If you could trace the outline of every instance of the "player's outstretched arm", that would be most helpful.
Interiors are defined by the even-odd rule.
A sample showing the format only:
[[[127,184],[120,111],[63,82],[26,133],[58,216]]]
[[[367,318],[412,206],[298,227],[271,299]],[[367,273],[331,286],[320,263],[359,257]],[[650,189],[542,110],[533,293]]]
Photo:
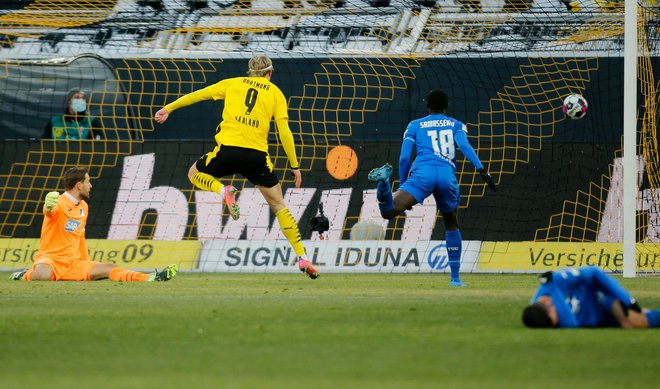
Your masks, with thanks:
[[[48,193],[45,197],[44,210],[49,213],[53,211],[56,207],[59,201],[59,192],[55,191],[53,191]]]
[[[494,181],[491,175],[483,165],[476,153],[476,152],[469,142],[467,136],[466,132],[462,131],[458,131],[455,135],[455,142],[459,147],[462,152],[471,163],[476,167],[479,172],[481,177],[487,184],[490,190],[496,191],[497,189]]]
[[[399,159],[399,186],[403,185],[406,182],[409,175],[411,164],[412,154],[415,147],[414,142],[406,138],[403,141]]]
[[[157,111],[154,117],[154,119],[157,123],[161,124],[165,122],[168,118],[169,117],[169,113],[165,108],[161,108],[161,109]]]
[[[293,135],[288,124],[288,120],[284,119],[275,120],[281,142],[287,156],[291,168],[291,172],[294,177],[294,183],[297,188],[301,187],[302,178],[297,157]]]
[[[497,188],[492,177],[488,171],[484,168],[482,168],[478,170],[482,179],[486,182],[489,188],[493,191],[497,191]]]
[[[297,169],[291,169],[291,174],[293,175],[294,179],[294,184],[296,188],[300,188],[302,180],[302,178],[301,173],[299,168],[295,168]]]
[[[154,117],[155,121],[160,124],[164,123],[168,118],[170,113],[171,113],[177,109],[191,105],[201,101],[213,99],[219,99],[224,98],[224,94],[220,88],[219,83],[202,89],[192,92],[181,97],[157,111]]]

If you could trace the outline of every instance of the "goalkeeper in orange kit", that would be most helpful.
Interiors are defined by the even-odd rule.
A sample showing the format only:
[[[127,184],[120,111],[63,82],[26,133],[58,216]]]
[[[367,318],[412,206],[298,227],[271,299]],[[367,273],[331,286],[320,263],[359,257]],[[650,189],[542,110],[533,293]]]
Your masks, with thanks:
[[[115,281],[168,281],[176,275],[178,269],[176,265],[171,265],[159,272],[149,274],[121,268],[113,264],[90,261],[85,236],[85,230],[88,214],[88,206],[86,201],[89,197],[92,186],[87,168],[75,167],[67,170],[63,176],[63,180],[66,191],[61,194],[57,192],[49,192],[46,196],[43,209],[44,217],[41,233],[41,238],[38,251],[35,256],[35,263],[30,269],[13,273],[11,278],[15,280],[36,281],[85,281],[107,279]]]

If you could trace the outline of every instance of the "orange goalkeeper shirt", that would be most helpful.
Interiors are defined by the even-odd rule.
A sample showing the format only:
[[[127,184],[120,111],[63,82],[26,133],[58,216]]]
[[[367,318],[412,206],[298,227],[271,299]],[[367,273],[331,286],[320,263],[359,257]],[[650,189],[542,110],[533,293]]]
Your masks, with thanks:
[[[78,260],[88,260],[89,256],[85,239],[85,229],[88,213],[88,204],[82,199],[76,204],[73,198],[65,192],[59,196],[59,201],[57,205],[51,212],[47,212],[44,206],[44,218],[41,231],[41,238],[38,251],[35,256],[35,259],[48,258],[60,262],[72,262]]]

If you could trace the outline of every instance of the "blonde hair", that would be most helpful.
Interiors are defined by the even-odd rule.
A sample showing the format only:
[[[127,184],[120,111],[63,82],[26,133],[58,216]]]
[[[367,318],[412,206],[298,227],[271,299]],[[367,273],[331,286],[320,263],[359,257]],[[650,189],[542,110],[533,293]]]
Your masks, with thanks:
[[[247,74],[251,77],[263,77],[269,72],[273,70],[272,61],[268,56],[262,55],[258,55],[250,59],[248,66],[248,70]]]

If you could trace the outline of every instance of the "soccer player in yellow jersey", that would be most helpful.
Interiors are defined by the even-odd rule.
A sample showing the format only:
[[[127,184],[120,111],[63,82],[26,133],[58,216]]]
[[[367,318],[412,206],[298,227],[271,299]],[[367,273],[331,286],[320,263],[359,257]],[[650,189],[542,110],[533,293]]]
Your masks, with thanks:
[[[43,209],[44,217],[41,233],[41,238],[38,251],[35,256],[35,264],[29,270],[16,272],[10,277],[15,280],[36,281],[84,281],[97,280],[109,278],[114,281],[168,281],[176,275],[178,269],[176,265],[169,266],[159,272],[149,274],[123,269],[111,263],[103,263],[90,261],[85,236],[85,230],[88,214],[88,206],[86,202],[90,195],[92,187],[87,169],[79,166],[66,170],[63,179],[66,191],[61,194],[57,192],[49,192],[46,196]]]
[[[217,144],[214,150],[204,155],[191,166],[188,173],[189,180],[200,189],[217,193],[221,196],[233,219],[239,219],[239,208],[235,198],[237,189],[230,185],[224,185],[217,179],[239,173],[258,188],[277,217],[282,232],[292,246],[297,256],[299,269],[313,279],[318,278],[318,273],[306,256],[298,226],[284,201],[280,182],[273,171],[273,166],[268,153],[268,136],[271,120],[274,120],[294,177],[294,185],[299,188],[302,180],[292,134],[288,124],[287,101],[280,89],[270,81],[274,70],[271,59],[263,55],[258,55],[249,60],[247,76],[225,79],[215,84],[183,96],[156,112],[155,121],[161,124],[165,122],[171,113],[177,109],[205,100],[225,100],[222,119],[216,131],[215,140]]]

